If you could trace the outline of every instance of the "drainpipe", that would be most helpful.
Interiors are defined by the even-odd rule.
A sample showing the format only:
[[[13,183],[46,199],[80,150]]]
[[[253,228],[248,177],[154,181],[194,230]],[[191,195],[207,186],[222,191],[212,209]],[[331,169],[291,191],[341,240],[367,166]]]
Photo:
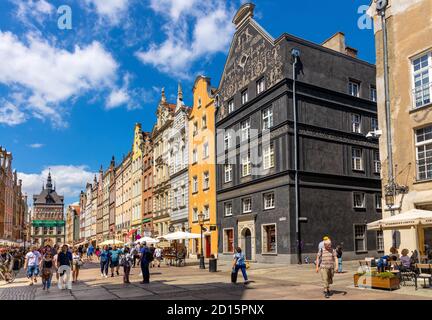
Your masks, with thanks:
[[[293,60],[292,68],[293,70],[292,76],[293,78],[293,110],[294,132],[294,160],[295,182],[295,206],[296,228],[297,252],[297,260],[298,264],[302,264],[301,241],[300,225],[299,218],[300,214],[299,203],[299,188],[298,165],[298,138],[297,121],[298,123],[297,114],[297,110],[296,87],[296,70],[298,59],[300,56],[300,50],[293,48],[291,53]]]

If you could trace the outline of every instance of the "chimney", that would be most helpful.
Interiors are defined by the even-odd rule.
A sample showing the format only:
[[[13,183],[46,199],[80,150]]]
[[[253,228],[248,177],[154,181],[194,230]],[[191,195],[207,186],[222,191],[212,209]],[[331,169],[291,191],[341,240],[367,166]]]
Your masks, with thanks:
[[[354,48],[346,46],[345,41],[345,34],[341,32],[338,32],[322,43],[322,46],[350,56],[356,58],[358,50]]]

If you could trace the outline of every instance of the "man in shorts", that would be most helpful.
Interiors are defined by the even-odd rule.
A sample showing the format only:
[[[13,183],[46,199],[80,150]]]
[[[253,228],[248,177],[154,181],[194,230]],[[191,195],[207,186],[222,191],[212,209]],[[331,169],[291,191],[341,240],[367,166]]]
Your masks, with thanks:
[[[41,255],[37,250],[36,246],[32,246],[30,251],[26,254],[24,267],[27,271],[27,276],[30,281],[29,285],[32,285],[37,282],[37,277],[39,273],[39,264],[42,256]]]

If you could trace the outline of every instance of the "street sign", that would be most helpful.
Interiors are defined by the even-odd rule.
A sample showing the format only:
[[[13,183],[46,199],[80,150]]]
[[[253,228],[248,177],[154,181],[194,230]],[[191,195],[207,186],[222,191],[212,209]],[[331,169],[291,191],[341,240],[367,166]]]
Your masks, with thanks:
[[[217,229],[217,227],[215,226],[210,226],[210,231],[216,231]]]

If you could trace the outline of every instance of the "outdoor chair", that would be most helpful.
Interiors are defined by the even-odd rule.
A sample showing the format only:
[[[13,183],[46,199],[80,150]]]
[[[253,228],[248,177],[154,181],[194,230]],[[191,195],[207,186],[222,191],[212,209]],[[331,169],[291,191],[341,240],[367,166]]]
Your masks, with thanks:
[[[418,287],[417,284],[417,279],[423,279],[424,281],[424,288],[428,288],[432,286],[432,278],[431,265],[429,264],[417,264],[415,265],[417,272],[417,274],[415,280],[416,291]],[[429,283],[429,287],[426,287],[426,279],[428,279]]]
[[[407,284],[407,282],[416,283],[416,279],[417,275],[415,271],[415,268],[409,267],[404,267],[401,263],[400,270],[400,276],[401,284],[404,286],[408,285]]]

